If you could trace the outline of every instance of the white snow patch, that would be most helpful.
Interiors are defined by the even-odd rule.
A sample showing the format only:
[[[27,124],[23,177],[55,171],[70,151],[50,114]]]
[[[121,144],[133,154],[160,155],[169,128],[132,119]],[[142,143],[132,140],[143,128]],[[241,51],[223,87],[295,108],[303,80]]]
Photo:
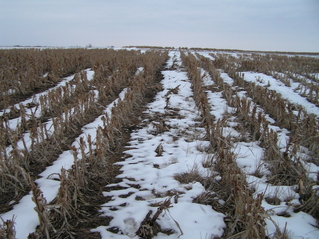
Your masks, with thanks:
[[[268,88],[277,92],[281,94],[283,98],[287,99],[292,103],[298,104],[304,107],[307,112],[319,116],[319,109],[315,104],[311,103],[305,98],[299,95],[298,93],[294,92],[293,88],[285,86],[282,82],[276,79],[271,76],[266,75],[262,73],[248,72],[241,72],[244,73],[244,78],[245,80],[250,82],[254,82],[259,85],[267,87],[268,83],[270,85]]]

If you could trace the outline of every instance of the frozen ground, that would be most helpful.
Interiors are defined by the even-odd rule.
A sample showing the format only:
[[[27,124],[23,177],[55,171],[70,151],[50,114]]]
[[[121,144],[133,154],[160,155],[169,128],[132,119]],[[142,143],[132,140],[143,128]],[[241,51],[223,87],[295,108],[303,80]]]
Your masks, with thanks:
[[[250,72],[241,72],[244,73],[244,79],[247,81],[252,82],[252,81],[259,85],[266,87],[279,93],[283,96],[282,97],[290,101],[291,103],[298,104],[304,107],[309,114],[311,113],[314,114],[319,117],[319,108],[314,104],[309,102],[306,98],[301,96],[293,90],[297,87],[290,87],[286,86],[280,81],[276,79],[271,76],[266,75],[262,73]]]
[[[112,199],[102,206],[102,214],[113,217],[109,226],[102,226],[92,229],[106,239],[138,238],[135,233],[146,216],[151,210],[153,215],[163,203],[169,201],[171,206],[165,208],[157,220],[162,229],[170,230],[171,235],[160,233],[153,238],[183,238],[187,239],[202,238],[212,238],[222,236],[226,225],[224,221],[226,215],[216,211],[210,206],[193,203],[193,199],[206,191],[203,185],[195,181],[180,183],[175,176],[187,173],[193,170],[199,172],[203,177],[210,176],[210,170],[202,166],[202,162],[207,156],[203,149],[210,143],[204,140],[205,131],[201,124],[201,119],[193,98],[191,86],[178,51],[170,51],[170,58],[167,64],[167,70],[163,70],[164,79],[162,80],[163,90],[156,95],[154,102],[147,105],[147,109],[143,114],[143,119],[139,128],[132,133],[129,143],[124,153],[123,161],[118,163],[121,167],[121,174],[117,176],[122,182],[105,186],[110,190],[105,190],[104,195]],[[276,186],[266,183],[265,178],[257,178],[252,175],[262,163],[263,149],[255,142],[246,142],[238,141],[234,146],[233,151],[238,155],[237,164],[247,176],[247,182],[255,191],[255,195],[262,192],[266,195],[277,195],[283,202],[276,206],[269,204],[264,200],[262,205],[271,217],[267,221],[266,231],[271,236],[276,229],[274,222],[282,229],[286,227],[291,238],[319,238],[319,230],[315,226],[317,222],[314,218],[304,212],[294,213],[291,205],[298,204],[299,195],[295,191],[293,186]],[[0,216],[5,220],[15,218],[17,238],[26,238],[29,233],[34,231],[39,223],[30,192],[10,211]],[[59,173],[62,167],[68,169],[73,165],[73,155],[68,151],[64,151],[53,165],[40,174],[40,178],[36,181],[49,202],[55,197],[60,183],[47,176],[55,173]],[[254,81],[265,86],[270,82],[270,86],[290,101],[302,105],[311,113],[319,115],[319,108],[308,102],[278,81],[268,76],[257,73],[245,72],[245,80]],[[206,91],[211,108],[211,114],[215,116],[217,120],[222,118],[225,112],[232,113],[232,108],[227,103],[220,92]],[[96,128],[103,123],[99,116],[95,121],[83,127],[82,133],[72,145],[79,148],[79,137],[87,138],[89,133],[94,140],[96,133]],[[269,119],[270,126],[279,136],[279,148],[284,148],[286,143],[287,131],[271,124],[275,120]],[[229,118],[228,127],[224,129],[224,134],[236,137],[240,134],[233,127],[236,123],[234,118]],[[207,73],[201,70],[205,87],[213,84]],[[233,80],[225,73],[220,73],[226,84],[233,85]],[[309,172],[316,174],[319,170],[315,165],[309,165]],[[116,101],[106,107],[104,111],[109,112]],[[284,212],[289,213],[290,217],[285,217],[276,215]],[[126,91],[125,89],[118,97],[124,100]],[[246,92],[238,92],[239,97],[244,97]],[[290,204],[284,202],[289,196],[291,199]],[[88,71],[88,76],[92,76],[92,72]],[[199,54],[209,57],[206,53]],[[144,70],[140,68],[137,74]],[[112,233],[115,229],[119,232]]]
[[[194,169],[198,170],[204,177],[210,173],[203,168],[201,163],[205,155],[198,150],[209,142],[201,140],[205,134],[205,130],[200,125],[198,111],[192,96],[191,84],[181,66],[181,60],[178,52],[171,52],[171,59],[168,64],[168,69],[173,61],[177,62],[177,70],[162,71],[164,78],[162,82],[164,89],[158,93],[154,102],[148,105],[147,113],[147,118],[142,122],[143,128],[131,134],[130,147],[124,152],[130,156],[120,163],[122,172],[118,177],[122,179],[121,183],[107,186],[112,187],[119,186],[124,189],[106,192],[104,196],[111,196],[112,200],[103,206],[103,211],[105,215],[114,217],[109,226],[105,227],[101,226],[92,231],[100,231],[103,238],[137,238],[135,233],[150,209],[154,214],[158,208],[153,205],[159,205],[166,200],[171,200],[171,207],[160,215],[158,222],[163,229],[173,229],[174,233],[169,236],[160,232],[155,238],[190,238],[206,238],[222,236],[225,225],[223,218],[226,216],[215,211],[209,206],[192,203],[193,199],[205,191],[204,187],[198,182],[190,182],[186,184],[182,184],[173,177],[177,174],[182,174]],[[156,126],[165,121],[164,132],[159,133]],[[119,228],[119,233],[115,234],[106,230],[110,228]],[[170,89],[179,88],[178,93],[167,95]],[[159,155],[155,151],[160,144],[164,151]]]
[[[290,238],[319,238],[319,232],[316,220],[311,216],[303,212],[294,213],[292,205],[299,205],[299,194],[295,192],[296,186],[275,186],[268,183],[266,176],[268,172],[264,167],[265,163],[263,161],[264,149],[260,147],[258,142],[242,142],[238,138],[232,150],[237,156],[236,160],[238,166],[247,176],[247,182],[250,187],[254,189],[254,195],[256,196],[261,193],[264,194],[264,198],[268,197],[272,198],[277,197],[282,201],[279,205],[272,205],[263,200],[262,204],[269,216],[266,220],[267,225],[266,227],[267,235],[271,236],[274,235],[277,226],[282,229],[285,228],[289,233]],[[262,74],[245,72],[245,79],[256,82],[261,79],[267,80],[271,81],[272,88],[283,95],[283,97],[289,100],[293,103],[297,103],[303,105],[307,110],[309,105],[311,105],[310,110],[315,111],[313,105],[297,94],[292,94],[289,88],[280,87],[281,84],[271,77]],[[216,120],[222,118],[222,112],[231,112],[232,108],[228,106],[226,101],[222,97],[220,92],[215,92],[207,91],[207,95],[211,108],[211,114],[215,116]],[[267,116],[269,123],[269,128],[278,134],[278,146],[283,152],[287,145],[288,136],[290,132],[275,125],[274,120]],[[308,173],[309,178],[316,177],[319,171],[319,167],[312,163],[306,162],[306,160],[302,162]],[[231,135],[234,137],[240,136],[240,133],[230,126],[224,136]],[[233,81],[226,73],[222,73],[221,76],[226,84],[232,85]],[[215,84],[209,77],[203,77],[206,86]],[[264,175],[262,178],[258,178],[253,175],[258,168]],[[228,125],[236,125],[238,122],[233,122],[234,118],[230,117],[228,120]],[[247,97],[243,91],[237,93],[239,97]],[[202,76],[208,75],[208,73],[202,70]],[[278,216],[285,213],[290,217]],[[300,155],[300,160],[307,157]],[[257,111],[264,111],[260,108],[257,108]]]

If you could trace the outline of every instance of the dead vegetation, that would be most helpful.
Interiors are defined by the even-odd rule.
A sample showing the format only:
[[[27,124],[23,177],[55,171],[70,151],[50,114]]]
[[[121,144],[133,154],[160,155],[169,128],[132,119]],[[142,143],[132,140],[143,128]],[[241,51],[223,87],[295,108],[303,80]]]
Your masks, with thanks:
[[[264,211],[261,205],[262,195],[258,195],[258,200],[253,198],[246,182],[245,175],[241,172],[236,163],[235,156],[230,150],[232,143],[229,138],[223,136],[221,128],[225,125],[222,121],[214,122],[213,116],[211,115],[207,98],[202,86],[202,80],[198,69],[199,64],[193,55],[184,56],[184,63],[188,70],[189,77],[192,82],[195,96],[195,100],[201,112],[214,156],[211,159],[212,170],[217,171],[221,177],[220,181],[209,184],[208,190],[217,195],[212,199],[207,198],[208,194],[196,199],[195,202],[209,203],[214,209],[218,204],[218,209],[226,215],[227,227],[223,235],[228,238],[265,238],[266,235],[264,229],[265,224]],[[226,203],[221,206],[217,201],[221,199]]]
[[[121,51],[117,52],[112,51],[110,56],[106,55],[105,59],[98,56],[94,60],[95,72],[93,80],[88,81],[84,72],[75,75],[74,79],[65,87],[58,88],[58,91],[51,91],[45,97],[39,98],[43,115],[39,120],[34,115],[33,119],[37,123],[30,127],[26,128],[27,120],[21,120],[22,125],[17,128],[25,128],[17,133],[5,127],[6,118],[3,124],[3,129],[10,141],[3,139],[1,158],[1,193],[7,197],[1,197],[2,211],[6,211],[11,207],[8,203],[13,200],[17,200],[32,189],[40,222],[40,229],[30,238],[47,237],[49,233],[53,238],[73,238],[78,224],[89,220],[88,213],[94,212],[98,215],[96,206],[90,206],[87,202],[98,201],[96,195],[93,196],[93,191],[100,193],[102,199],[101,189],[113,176],[112,155],[120,149],[123,142],[122,134],[133,118],[133,111],[139,107],[145,99],[147,92],[151,90],[159,70],[165,62],[167,56],[165,52],[161,53],[150,52],[140,56],[138,52]],[[49,204],[41,195],[39,189],[31,181],[64,150],[72,149],[74,157],[74,166],[69,170],[62,169],[59,179],[61,186],[57,198]],[[98,139],[94,144],[89,136],[86,142],[82,137],[80,141],[81,149],[71,146],[72,140],[79,135],[81,128],[102,113],[103,109],[102,105],[108,104],[117,97],[120,92],[125,86],[129,86],[124,100],[120,100],[112,110],[112,117],[104,116],[105,127],[97,129]],[[23,135],[26,130],[30,131],[31,145],[27,145],[24,141]],[[45,122],[40,119],[52,120],[52,126],[50,130],[46,127]],[[144,67],[141,73],[134,75],[138,67]],[[22,141],[24,146],[21,150],[17,143]],[[12,147],[11,153],[7,155],[7,147]],[[62,99],[57,102],[54,98],[62,95]],[[25,112],[25,108],[21,105],[20,114]],[[97,95],[93,90],[99,91]],[[88,153],[85,148],[89,148]]]
[[[211,184],[210,192],[205,193],[195,200],[195,202],[212,205],[212,207],[224,212],[228,217],[228,227],[225,232],[225,236],[232,238],[265,238],[265,233],[262,229],[265,224],[266,213],[261,206],[262,194],[257,195],[258,200],[252,197],[253,192],[249,190],[242,173],[238,168],[235,162],[236,156],[228,150],[235,141],[222,135],[222,128],[226,126],[226,118],[215,120],[213,116],[209,115],[208,103],[204,92],[211,87],[203,88],[199,68],[202,67],[208,73],[215,85],[212,89],[216,90],[220,89],[229,106],[236,108],[235,115],[238,123],[236,128],[242,135],[241,140],[258,141],[265,150],[264,159],[269,166],[268,184],[277,185],[295,185],[302,198],[302,206],[296,207],[295,212],[303,210],[318,219],[317,210],[318,206],[315,202],[316,190],[310,189],[318,183],[309,179],[298,152],[302,146],[312,151],[310,162],[316,162],[318,158],[317,143],[319,129],[316,117],[307,113],[306,110],[283,99],[281,95],[258,85],[244,81],[244,75],[237,72],[244,71],[256,71],[271,75],[274,71],[283,72],[297,72],[291,68],[281,68],[283,63],[278,65],[277,61],[267,64],[266,60],[272,60],[267,58],[252,56],[252,60],[243,61],[244,56],[238,59],[228,55],[213,55],[214,61],[197,54],[200,64],[192,55],[184,56],[184,62],[188,69],[188,74],[193,83],[196,102],[200,109],[207,129],[211,129],[207,133],[214,153],[210,160],[205,161],[205,167],[211,167],[220,174],[221,179]],[[270,128],[265,113],[274,119],[277,126],[288,129],[290,133],[285,150],[278,148],[277,133]],[[305,76],[317,71],[315,60],[311,59],[308,69],[305,63],[294,58],[294,66],[300,64],[298,74]],[[222,68],[234,81],[234,85],[225,84],[216,68]],[[241,218],[237,215],[247,216],[248,211],[239,211],[247,205],[252,205],[249,201],[257,203],[250,210],[249,214],[252,218]],[[245,90],[250,98],[238,97],[237,90]],[[287,237],[288,231],[280,231],[277,227],[277,233],[274,238],[281,234],[280,238]],[[225,203],[220,204],[219,200]],[[288,57],[283,57],[286,61]]]
[[[0,220],[1,218],[0,230],[0,234],[1,238],[11,239],[15,239],[16,238],[15,236],[16,234],[14,224],[14,218],[11,219],[13,220],[8,220],[4,221],[1,217]]]
[[[319,183],[308,178],[303,162],[298,153],[302,147],[308,148],[311,152],[306,161],[315,162],[318,160],[318,129],[318,121],[315,115],[308,114],[306,110],[283,99],[281,95],[256,84],[244,81],[244,74],[238,73],[238,71],[256,71],[271,75],[275,71],[282,72],[287,71],[302,75],[310,75],[318,70],[316,65],[317,59],[311,59],[291,59],[295,68],[289,68],[283,60],[281,64],[268,58],[261,56],[256,61],[256,56],[252,56],[252,60],[243,61],[244,57],[236,58],[229,56],[214,54],[215,60],[211,61],[200,56],[202,62],[202,66],[218,86],[223,89],[223,94],[229,105],[236,108],[236,116],[242,128],[241,132],[244,130],[249,132],[250,140],[259,141],[264,150],[264,160],[267,162],[270,173],[268,176],[268,183],[275,185],[292,185],[296,187],[296,191],[300,194],[302,206],[295,207],[295,211],[299,213],[302,209],[318,219],[317,211],[318,206],[315,202],[314,198],[317,194],[313,187]],[[290,132],[286,148],[282,149],[278,146],[278,134],[268,126],[270,125],[265,116],[266,113],[275,120],[275,125],[289,130]],[[223,69],[234,81],[232,87],[226,84],[222,84],[221,78],[215,67]],[[237,97],[235,89],[240,90],[245,90],[248,97]],[[277,234],[273,236],[276,238],[280,233],[280,238],[287,237],[288,233],[285,229],[282,233],[277,227]],[[287,56],[280,59],[288,60]],[[310,209],[309,205],[312,205],[312,209]],[[307,60],[311,62],[306,64]],[[304,66],[308,64],[308,68]]]
[[[62,169],[60,176],[61,185],[57,197],[46,207],[50,208],[49,219],[53,227],[48,229],[52,238],[76,238],[79,234],[79,226],[92,220],[92,211],[98,216],[96,198],[103,198],[101,188],[114,180],[113,163],[114,154],[118,153],[121,150],[124,139],[125,127],[129,126],[134,118],[133,113],[144,101],[146,92],[154,82],[156,73],[162,66],[165,61],[165,54],[160,54],[156,56],[150,53],[149,58],[145,58],[145,64],[152,64],[153,68],[147,70],[134,76],[128,88],[124,99],[119,101],[112,110],[112,117],[104,115],[104,128],[97,128],[99,136],[94,146],[90,137],[86,141],[80,140],[80,149],[72,148],[74,157],[74,164],[71,169],[67,170]],[[37,232],[41,237],[44,236],[41,226]],[[85,151],[88,147],[89,151]]]
[[[79,234],[86,236],[94,234],[82,230],[99,215],[98,208],[103,200],[102,187],[113,181],[116,168],[113,164],[115,156],[121,152],[128,128],[134,127],[135,111],[150,97],[158,90],[154,83],[167,57],[167,52],[158,49],[141,54],[137,51],[94,49],[67,49],[23,50],[0,50],[0,107],[3,111],[0,121],[0,171],[1,213],[8,211],[20,198],[31,190],[41,226],[28,238],[77,238]],[[243,54],[237,58],[227,54],[212,54],[215,60],[211,60],[198,54],[194,56],[185,52],[181,55],[193,88],[195,101],[200,111],[202,122],[206,130],[206,138],[210,143],[209,148],[205,149],[210,156],[204,161],[204,167],[211,169],[213,176],[205,177],[199,175],[195,168],[185,174],[175,175],[175,179],[186,184],[195,181],[202,183],[207,191],[194,200],[194,202],[209,205],[214,209],[225,214],[227,226],[224,233],[225,238],[267,238],[265,230],[265,218],[270,219],[261,204],[264,199],[272,204],[278,203],[278,198],[264,198],[263,194],[254,195],[253,189],[247,184],[245,175],[236,163],[236,156],[231,150],[235,142],[234,138],[223,135],[223,129],[232,115],[236,116],[237,130],[242,134],[239,140],[257,141],[264,150],[264,160],[270,173],[266,175],[268,184],[277,185],[296,186],[296,191],[300,196],[300,205],[294,207],[295,212],[304,211],[319,220],[318,180],[309,179],[303,161],[298,152],[304,147],[309,152],[307,161],[319,165],[319,122],[316,116],[308,113],[301,106],[290,103],[279,94],[259,85],[245,81],[243,71],[252,71],[270,75],[280,80],[288,87],[297,82],[301,84],[294,90],[318,106],[319,102],[318,89],[318,59],[308,57],[291,57],[274,54]],[[38,186],[34,182],[38,175],[65,150],[71,150],[74,157],[74,165],[69,169],[62,169],[58,176],[60,187],[58,194],[52,202],[47,202]],[[136,233],[143,238],[151,238],[162,231],[156,221],[162,212],[169,209],[171,200],[162,202],[153,216],[150,210]],[[218,120],[212,115],[206,92],[212,89],[222,92],[224,98],[229,106],[235,108],[232,113]],[[91,137],[80,139],[80,148],[71,147],[73,141],[81,132],[81,128],[101,114],[104,126],[98,128],[95,143]],[[290,131],[286,148],[282,149],[278,145],[278,133],[271,128],[267,116],[275,120],[274,125]],[[73,74],[73,79],[64,85],[50,90],[32,103],[13,105],[37,93],[42,92],[58,84],[62,78]],[[14,219],[0,222],[0,238],[15,238]],[[128,88],[124,99],[118,101],[112,112],[112,116],[102,112],[104,107],[116,99],[123,88]],[[200,68],[204,69],[215,84],[211,89],[203,87]],[[166,129],[165,121],[160,121],[153,124],[157,134],[163,133]],[[227,73],[234,81],[233,85],[226,84],[220,75],[220,69]],[[277,233],[271,238],[288,238],[288,232],[277,227]],[[94,70],[94,77],[89,81],[84,70],[89,68]],[[165,97],[169,100],[170,94],[176,94],[180,90],[178,86],[170,90]],[[166,149],[160,144],[156,149],[157,156],[161,156]],[[10,122],[19,118],[17,127],[11,129]],[[246,91],[246,97],[239,97],[237,91]],[[29,137],[31,143],[27,144],[25,134]],[[50,128],[45,125],[49,122],[53,122]],[[259,177],[266,176],[256,172]],[[136,70],[142,66],[141,72]]]

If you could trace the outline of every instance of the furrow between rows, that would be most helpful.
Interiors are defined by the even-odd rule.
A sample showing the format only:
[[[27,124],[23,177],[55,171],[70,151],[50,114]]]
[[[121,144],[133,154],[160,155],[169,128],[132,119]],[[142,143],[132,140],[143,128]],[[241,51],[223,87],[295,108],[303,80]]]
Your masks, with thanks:
[[[301,211],[309,212],[312,216],[317,217],[316,208],[309,211],[306,205],[312,202],[312,206],[316,207],[314,203],[316,201],[315,196],[310,197],[306,200],[303,198],[307,195],[316,195],[316,186],[312,187],[317,180],[318,166],[309,161],[310,155],[310,150],[301,146],[291,138],[291,133],[286,129],[278,127],[277,122],[265,114],[263,109],[246,96],[247,92],[243,91],[234,84],[231,87],[227,84],[237,82],[224,75],[224,79],[229,83],[223,83],[216,70],[214,74],[209,74],[220,83],[216,86],[223,89],[223,95],[227,100],[229,105],[235,107],[232,114],[235,113],[236,119],[233,123],[229,122],[225,125],[235,125],[236,130],[241,130],[238,132],[229,134],[235,135],[234,148],[233,152],[237,154],[237,161],[238,165],[247,176],[247,180],[256,197],[261,193],[264,199],[261,204],[265,209],[269,216],[266,221],[268,235],[275,235],[280,228],[282,231],[289,230],[290,234],[303,236],[303,232],[312,237],[317,237],[315,228],[311,226],[317,222],[313,217]],[[293,221],[301,217],[308,218],[302,227],[306,230],[301,232],[295,229]],[[286,203],[280,207],[276,206],[278,202]],[[211,101],[212,105],[216,104],[216,101]],[[213,94],[222,95],[218,92]],[[245,139],[244,143],[239,141]],[[237,137],[240,135],[241,139]]]
[[[103,194],[110,197],[110,201],[102,206],[104,214],[112,217],[110,225],[97,227],[94,231],[100,232],[103,238],[125,238],[129,237],[156,238],[175,238],[183,234],[183,238],[197,238],[203,235],[215,237],[222,237],[224,225],[224,215],[205,205],[193,201],[205,191],[205,178],[210,172],[201,165],[206,155],[204,150],[210,144],[205,138],[205,130],[202,125],[198,110],[193,99],[191,85],[183,68],[179,52],[171,51],[167,69],[162,72],[164,79],[162,80],[163,90],[156,95],[154,102],[148,104],[139,128],[132,133],[127,150],[124,152],[126,156],[124,161],[116,164],[121,165],[121,173],[118,177],[121,181],[115,184],[108,185],[109,190]]]

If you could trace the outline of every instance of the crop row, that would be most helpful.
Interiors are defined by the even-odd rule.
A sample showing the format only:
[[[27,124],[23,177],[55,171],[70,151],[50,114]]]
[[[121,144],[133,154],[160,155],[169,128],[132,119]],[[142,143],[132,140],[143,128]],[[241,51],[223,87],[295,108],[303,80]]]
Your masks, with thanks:
[[[33,238],[73,238],[98,215],[98,208],[103,200],[102,188],[114,180],[117,168],[114,164],[115,155],[121,154],[127,128],[134,126],[141,106],[156,90],[154,83],[167,58],[167,52],[160,49],[143,53],[136,51],[96,49],[48,49],[44,50],[7,50],[0,52],[1,109],[0,128],[0,171],[1,213],[8,212],[31,190],[39,220],[39,227],[28,237]],[[318,188],[319,128],[318,115],[309,113],[306,108],[285,98],[281,94],[258,83],[262,78],[249,82],[245,76],[249,72],[262,73],[284,83],[288,88],[295,84],[295,91],[314,105],[318,105],[318,59],[309,57],[290,57],[277,54],[239,54],[235,57],[228,54],[215,54],[205,55],[181,51],[181,56],[193,89],[195,101],[200,112],[206,132],[206,138],[210,144],[206,150],[207,158],[202,165],[213,173],[201,182],[207,190],[193,202],[210,205],[217,211],[224,213],[227,226],[223,236],[231,238],[287,238],[287,229],[273,220],[274,216],[290,217],[294,213],[304,212],[319,220]],[[48,178],[59,182],[59,188],[55,196],[48,200],[38,181],[40,173],[64,153],[71,156],[73,165],[51,174]],[[254,156],[257,165],[248,169],[241,163],[239,146],[245,148],[248,143],[263,153]],[[0,236],[14,237],[14,219],[0,222]],[[213,96],[217,96],[225,109],[215,112]],[[86,128],[94,127],[94,132],[87,134],[82,131]],[[268,209],[281,203],[283,210]],[[273,223],[276,229],[269,234],[269,223]],[[93,77],[88,77],[88,71],[94,72]],[[281,194],[283,188],[290,193]],[[33,95],[31,102],[25,99]],[[61,78],[68,76],[68,80]]]
[[[262,162],[256,171],[251,175],[250,179],[255,178],[262,178],[254,182],[249,180],[250,184],[258,182],[267,184],[269,188],[279,188],[289,186],[293,186],[296,193],[299,193],[299,203],[294,206],[294,212],[298,212],[303,211],[308,213],[318,220],[318,191],[316,186],[318,183],[316,175],[309,171],[312,165],[318,165],[318,134],[319,130],[316,115],[308,114],[304,108],[299,105],[293,104],[286,100],[279,94],[260,86],[253,82],[245,82],[244,75],[236,71],[235,63],[228,62],[228,65],[220,64],[216,61],[197,55],[200,64],[193,59],[194,66],[192,70],[193,78],[200,79],[200,72],[197,68],[202,67],[216,85],[233,110],[232,114],[236,117],[237,124],[236,128],[241,134],[241,138],[234,141],[234,139],[230,140],[227,145],[234,145],[238,144],[238,140],[251,141],[256,141],[263,149],[263,153]],[[262,194],[253,196],[261,203],[264,196],[266,201],[272,203],[280,201],[275,194],[270,195],[265,188]],[[223,69],[233,81],[231,86],[225,82],[220,75],[220,70],[215,69],[217,64],[220,67],[224,67]],[[260,216],[265,214],[262,208],[259,206],[254,217],[256,223],[264,224],[266,219]],[[215,144],[214,148],[219,149],[220,136],[215,134],[214,139]],[[248,234],[251,236],[261,238],[265,237],[261,229],[258,234]],[[233,152],[227,152],[222,156],[225,158],[231,158]],[[283,142],[281,138],[287,129],[289,134],[285,134],[286,142]],[[249,229],[241,231],[237,231],[240,236],[243,233],[249,233]],[[257,230],[257,225],[250,224],[248,228]],[[250,192],[252,196],[254,191],[258,191],[259,185]],[[218,171],[223,172],[223,168],[219,165]],[[222,127],[227,127],[227,123],[225,120]],[[250,201],[248,196],[244,202]],[[207,105],[207,103],[202,102],[201,105]],[[242,197],[250,194],[244,193]],[[286,203],[290,203],[288,197]],[[280,230],[277,230],[277,237]],[[225,163],[230,165],[230,161]],[[227,185],[232,185],[229,181]],[[243,187],[239,189],[243,192]],[[266,218],[272,220],[270,216]],[[238,178],[241,174],[237,173]],[[267,172],[265,175],[265,166]],[[241,170],[247,173],[245,169]],[[243,201],[237,201],[243,203]]]
[[[119,51],[111,53],[112,57],[107,59],[103,59],[95,64],[95,72],[92,80],[88,80],[84,71],[74,76],[75,87],[67,86],[49,92],[45,97],[52,97],[46,101],[49,105],[43,104],[44,100],[40,97],[36,104],[41,104],[41,111],[57,109],[58,113],[53,112],[47,115],[44,121],[35,114],[25,121],[25,108],[20,104],[20,117],[21,123],[16,126],[20,129],[24,122],[34,118],[35,124],[23,130],[11,130],[8,124],[3,124],[3,130],[7,131],[7,136],[10,142],[6,140],[2,146],[0,171],[1,175],[1,193],[5,196],[1,197],[2,213],[13,207],[12,201],[16,204],[22,196],[32,188],[36,196],[39,191],[33,181],[44,168],[49,165],[65,150],[69,149],[74,151],[75,160],[77,156],[76,150],[83,153],[82,147],[94,148],[94,151],[86,152],[92,157],[99,157],[96,162],[105,163],[105,154],[113,150],[116,146],[118,137],[112,136],[122,131],[122,124],[126,124],[132,111],[126,108],[135,106],[142,100],[147,82],[154,80],[155,73],[165,60],[165,54],[150,52],[143,54],[136,52]],[[108,113],[103,117],[106,127],[97,129],[97,142],[93,142],[93,138],[89,137],[85,141],[80,140],[80,149],[75,148],[69,144],[81,133],[81,127],[90,122],[99,115],[103,114],[103,105],[109,104],[125,86],[129,86],[124,102],[120,101],[112,111],[113,117],[109,118]],[[63,100],[56,100],[57,91],[61,93]],[[83,93],[73,94],[76,90]],[[66,97],[74,95],[73,99]],[[81,158],[88,158],[82,154]],[[142,72],[138,67],[143,67]],[[5,123],[10,119],[4,119]],[[63,171],[62,169],[61,175],[65,175]],[[110,64],[116,65],[116,67],[111,66]],[[82,89],[77,90],[78,86]],[[67,225],[59,225],[62,227]]]
[[[223,128],[226,127],[225,121],[220,119],[216,121],[214,115],[211,114],[210,104],[204,89],[200,69],[199,71],[200,64],[193,55],[184,56],[184,63],[188,70],[189,77],[192,81],[196,102],[199,107],[206,126],[207,136],[210,142],[211,154],[213,156],[204,162],[206,167],[211,167],[213,171],[218,172],[221,178],[221,180],[212,184],[208,185],[208,190],[214,193],[206,193],[197,198],[196,202],[200,203],[209,204],[220,211],[227,215],[227,228],[224,233],[224,236],[230,237],[235,235],[244,238],[264,238],[266,234],[264,228],[265,223],[264,218],[264,209],[261,207],[262,195],[258,195],[256,200],[254,199],[246,181],[245,176],[237,165],[236,160],[236,156],[231,150],[232,144],[231,139],[223,134]],[[217,201],[221,199],[226,202],[223,206]],[[218,197],[214,196],[217,192]]]

